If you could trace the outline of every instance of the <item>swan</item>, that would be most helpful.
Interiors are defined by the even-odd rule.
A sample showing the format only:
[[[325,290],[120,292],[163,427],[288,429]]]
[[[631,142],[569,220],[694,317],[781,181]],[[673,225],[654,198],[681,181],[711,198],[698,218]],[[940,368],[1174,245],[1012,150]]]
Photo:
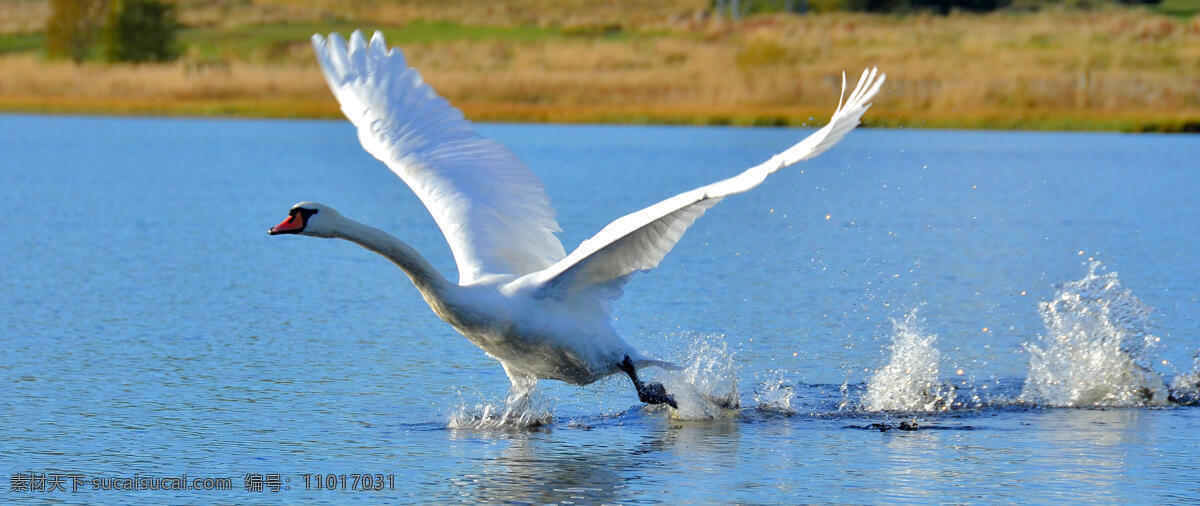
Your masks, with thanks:
[[[501,144],[478,135],[461,113],[433,90],[397,49],[388,49],[382,34],[377,30],[369,42],[356,30],[347,42],[336,33],[311,37],[319,65],[344,114],[355,125],[363,148],[386,165],[410,187],[428,209],[448,242],[458,270],[458,283],[448,280],[408,244],[385,232],[341,215],[333,208],[313,201],[294,204],[284,221],[269,229],[270,236],[290,234],[348,240],[387,258],[406,273],[435,314],[501,364],[515,392],[529,392],[539,379],[559,380],[574,385],[586,385],[613,374],[629,375],[641,403],[679,406],[660,383],[641,382],[636,371],[643,367],[678,368],[633,348],[619,336],[611,324],[612,305],[634,273],[654,269],[696,219],[727,196],[753,189],[774,171],[825,152],[855,127],[886,78],[874,68],[865,70],[850,96],[840,103],[828,124],[792,147],[735,176],[682,193],[613,221],[567,255],[555,234],[560,229],[542,183],[526,165]]]

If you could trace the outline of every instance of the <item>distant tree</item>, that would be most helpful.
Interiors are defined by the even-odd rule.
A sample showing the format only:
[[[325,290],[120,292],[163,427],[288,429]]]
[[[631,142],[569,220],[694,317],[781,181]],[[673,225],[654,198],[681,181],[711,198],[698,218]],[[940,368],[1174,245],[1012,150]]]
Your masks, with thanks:
[[[175,59],[180,53],[175,36],[179,26],[175,14],[175,4],[156,0],[116,0],[110,12],[105,32],[105,56],[110,61],[134,62],[167,61]]]
[[[841,4],[841,8],[845,10],[855,11],[876,12],[892,12],[908,10],[912,4],[907,0],[842,0]]]
[[[712,5],[714,12],[717,16],[728,14],[730,18],[736,20],[741,18],[742,10],[739,0],[713,0]]]
[[[1127,5],[1159,4],[1164,0],[710,0],[711,7],[716,15],[727,15],[733,19],[756,14],[783,12],[804,13],[810,10],[821,11],[833,9],[881,13],[931,12],[941,14],[948,14],[953,11],[984,12],[1006,9],[1021,11],[1032,11],[1053,6],[1062,6],[1078,9],[1094,8],[1102,4],[1113,3]]]
[[[747,15],[782,12],[789,13],[803,13],[808,11],[808,0],[710,0],[710,6],[716,15],[726,15],[735,20]]]
[[[947,14],[953,9],[968,11],[981,12],[992,11],[1006,7],[1012,2],[1009,0],[912,0],[912,6],[917,9],[931,10],[931,11],[942,14]]]
[[[1007,7],[1012,0],[842,0],[842,8],[846,10],[873,12],[892,12],[929,11],[941,14],[946,14],[955,9],[967,11],[984,12]]]
[[[46,26],[46,49],[48,54],[54,57],[69,58],[76,62],[81,62],[89,56],[91,49],[108,9],[108,0],[50,0],[51,13]]]

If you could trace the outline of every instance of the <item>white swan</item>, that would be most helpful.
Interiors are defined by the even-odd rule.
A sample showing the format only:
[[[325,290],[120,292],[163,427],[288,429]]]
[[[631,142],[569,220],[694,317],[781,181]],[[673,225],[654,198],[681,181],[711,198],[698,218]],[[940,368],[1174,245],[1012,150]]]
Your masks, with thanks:
[[[347,118],[356,126],[362,146],[406,182],[427,207],[448,241],[459,271],[458,284],[447,280],[407,244],[384,232],[345,217],[326,205],[309,202],[295,204],[286,220],[269,230],[270,234],[294,234],[350,240],[389,259],[407,273],[433,311],[503,366],[516,391],[528,391],[538,379],[554,379],[581,386],[618,372],[628,373],[642,402],[675,406],[675,401],[660,384],[641,383],[635,369],[644,365],[672,367],[637,351],[618,336],[611,324],[611,305],[633,273],[655,268],[695,219],[726,196],[750,190],[776,170],[825,152],[856,126],[886,77],[873,69],[864,72],[857,85],[826,126],[780,154],[736,176],[680,194],[616,220],[567,255],[554,233],[560,231],[543,186],[531,170],[500,144],[477,135],[462,114],[434,92],[398,50],[388,50],[382,34],[377,31],[368,44],[357,30],[347,43],[337,34],[312,39],[320,65]]]

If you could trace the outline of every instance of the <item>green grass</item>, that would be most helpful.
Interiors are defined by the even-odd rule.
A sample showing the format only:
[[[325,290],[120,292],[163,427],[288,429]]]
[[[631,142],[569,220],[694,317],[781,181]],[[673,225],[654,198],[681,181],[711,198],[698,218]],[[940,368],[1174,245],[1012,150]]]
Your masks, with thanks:
[[[396,44],[438,42],[454,40],[493,40],[526,41],[543,40],[561,36],[563,32],[557,28],[542,28],[534,26],[503,27],[491,26],[468,26],[446,21],[420,21],[406,24],[402,27],[386,27],[382,29],[389,42],[395,41]]]
[[[1159,12],[1168,15],[1180,17],[1190,17],[1200,13],[1200,0],[1163,0],[1153,9]]]
[[[265,24],[259,25],[245,24],[228,27],[183,27],[178,33],[178,42],[185,52],[201,59],[219,59],[232,57],[253,62],[269,62],[287,58],[295,47],[307,45],[312,34],[338,32],[345,36],[360,28],[368,37],[376,29],[383,31],[391,45],[432,43],[459,40],[491,40],[521,42],[548,40],[559,38],[589,38],[609,40],[622,40],[638,37],[663,35],[656,33],[637,33],[624,30],[621,26],[609,24],[576,26],[564,28],[555,26],[541,27],[529,25],[511,27],[466,25],[448,21],[415,21],[400,25],[373,26],[369,20],[332,19],[334,20]],[[22,33],[18,34],[0,34],[0,53],[39,50],[43,48],[45,39],[44,33]],[[101,53],[97,50],[90,59],[97,59]]]
[[[20,34],[0,34],[0,53],[37,50],[43,48],[45,38],[43,33],[22,33]]]

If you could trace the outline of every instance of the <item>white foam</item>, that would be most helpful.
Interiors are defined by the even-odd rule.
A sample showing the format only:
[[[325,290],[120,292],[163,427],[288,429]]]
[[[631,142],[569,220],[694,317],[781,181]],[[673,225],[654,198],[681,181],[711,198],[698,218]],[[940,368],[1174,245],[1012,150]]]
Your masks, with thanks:
[[[1122,287],[1115,271],[1099,274],[1104,268],[1098,260],[1089,262],[1087,275],[1082,279],[1063,284],[1052,301],[1039,303],[1039,308],[1046,330],[1039,344],[1026,344],[1030,356],[1030,370],[1019,398],[1020,402],[1042,405],[1072,407],[1095,406],[1141,406],[1166,404],[1167,390],[1160,376],[1153,370],[1148,357],[1159,338],[1151,334],[1149,324],[1150,307],[1134,296],[1131,290]]]
[[[935,346],[937,339],[936,334],[925,332],[915,307],[900,320],[893,320],[893,333],[890,347],[890,358],[887,365],[877,371],[868,381],[866,391],[860,401],[861,409],[865,411],[917,411],[924,412],[948,410],[954,401],[955,392],[953,387],[939,380],[940,351]]]

